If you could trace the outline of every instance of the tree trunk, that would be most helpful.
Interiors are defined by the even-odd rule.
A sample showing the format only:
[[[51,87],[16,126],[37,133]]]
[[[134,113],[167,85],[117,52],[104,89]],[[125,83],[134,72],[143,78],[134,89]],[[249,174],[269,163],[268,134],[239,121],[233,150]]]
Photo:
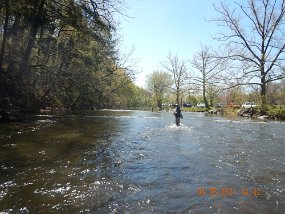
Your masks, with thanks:
[[[209,104],[207,99],[205,95],[203,93],[204,104],[205,102],[205,108],[209,108]]]
[[[179,104],[179,97],[180,93],[179,92],[179,88],[177,88],[176,93],[176,104]]]
[[[261,92],[260,91],[261,99],[261,110],[260,108],[261,113],[265,113],[267,109],[267,101],[266,97],[267,93],[266,86],[266,78],[264,70],[264,62],[262,62],[261,65]]]
[[[4,24],[3,35],[1,48],[0,57],[0,72],[3,72],[3,61],[5,53],[5,49],[7,36],[7,32],[9,19],[9,5],[6,1],[5,5],[6,11]]]
[[[210,107],[213,107],[213,99],[215,98],[210,98]]]
[[[262,80],[266,78],[262,78],[261,87],[261,94],[260,92],[261,98],[261,112],[264,113],[265,113],[265,112],[267,109],[267,101],[266,94],[267,96],[266,89],[266,85],[265,80]]]
[[[162,109],[162,102],[159,98],[157,101],[157,106],[159,111],[163,110]]]
[[[206,84],[204,80],[203,83],[203,98],[205,105],[206,108],[209,108],[209,106],[206,96]]]
[[[38,7],[36,17],[35,15],[33,23],[34,22],[31,27],[29,39],[24,55],[20,66],[20,75],[22,75],[26,70],[27,64],[28,66],[28,61],[30,57],[32,50],[33,47],[35,42],[36,36],[41,25],[42,24],[40,20],[43,19],[42,14],[43,16],[43,11],[45,3],[46,0],[41,0]]]

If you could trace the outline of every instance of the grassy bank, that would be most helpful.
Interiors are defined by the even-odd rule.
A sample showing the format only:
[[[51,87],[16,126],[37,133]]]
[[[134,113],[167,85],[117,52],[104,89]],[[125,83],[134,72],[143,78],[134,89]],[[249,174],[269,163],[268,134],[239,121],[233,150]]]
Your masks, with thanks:
[[[268,110],[266,113],[266,114],[270,120],[271,119],[285,120],[285,105],[278,105],[274,106],[268,106]],[[239,108],[222,108],[221,111],[221,115],[223,115],[230,118],[234,118],[238,117],[238,114],[241,109]],[[210,110],[215,110],[215,108],[208,108],[210,109],[205,108],[189,107],[184,107],[180,110],[182,110],[182,112],[206,112]],[[259,108],[256,108],[255,111],[256,112],[253,116],[253,117],[257,117],[261,116]],[[174,110],[174,109],[167,107],[168,108],[163,108],[163,110],[170,111]]]
[[[285,120],[285,105],[278,105],[274,106],[269,106],[268,109],[268,115],[271,116],[276,117],[276,119],[278,119]]]
[[[285,106],[270,106],[265,114],[265,116],[269,119],[285,120]],[[236,108],[224,108],[224,115],[230,117],[237,117],[239,112],[242,109]],[[259,108],[255,108],[254,113],[252,116],[253,118],[257,118],[259,117],[264,115],[260,113],[260,109]]]
[[[274,106],[268,106],[268,110],[266,113],[266,117],[267,115],[269,119],[272,119],[285,120],[285,105],[278,105]],[[227,117],[232,118],[238,117],[238,114],[240,110],[240,108],[223,108],[221,111],[223,115]],[[184,107],[183,110],[185,112],[206,112],[209,110],[215,110],[215,108],[205,109],[207,108],[198,108],[188,107]],[[257,118],[257,117],[261,116],[260,113],[260,109],[258,108],[255,109],[255,114],[252,116]]]

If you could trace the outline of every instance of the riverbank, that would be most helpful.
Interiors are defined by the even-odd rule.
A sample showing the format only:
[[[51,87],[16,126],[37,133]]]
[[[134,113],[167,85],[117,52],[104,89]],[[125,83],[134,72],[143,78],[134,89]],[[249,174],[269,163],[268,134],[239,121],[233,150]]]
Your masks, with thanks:
[[[270,108],[265,112],[260,111],[260,109],[256,108],[250,108],[246,109],[240,109],[237,111],[237,115],[243,117],[248,117],[256,119],[267,120],[267,119],[272,120],[285,120],[285,109],[280,108],[278,109],[270,109]]]
[[[200,108],[184,107],[183,110],[185,112],[205,112],[213,114],[217,114],[233,118],[234,117],[243,117],[256,119],[265,120],[269,119],[270,120],[285,120],[285,107],[283,106],[270,106],[267,111],[263,113],[257,108],[239,109],[241,108],[209,108],[211,109],[204,108]]]
[[[231,118],[243,117],[261,120],[285,120],[285,106],[271,106],[265,114],[261,113],[258,108],[243,109],[237,108],[209,108],[185,107],[181,108],[182,112],[200,112],[209,114],[213,114],[225,116]],[[56,109],[54,110],[44,111],[40,111],[38,114],[29,112],[29,113],[17,110],[9,112],[4,113],[0,111],[0,123],[15,122],[20,122],[28,120],[39,114],[44,115],[63,115],[68,113],[80,111],[85,111],[83,110],[60,110]],[[142,110],[147,111],[152,110],[148,107],[143,108],[132,108],[129,110]],[[173,109],[169,108],[163,108],[162,111],[173,111]],[[92,112],[98,110],[103,110],[101,109],[93,109],[88,111]]]

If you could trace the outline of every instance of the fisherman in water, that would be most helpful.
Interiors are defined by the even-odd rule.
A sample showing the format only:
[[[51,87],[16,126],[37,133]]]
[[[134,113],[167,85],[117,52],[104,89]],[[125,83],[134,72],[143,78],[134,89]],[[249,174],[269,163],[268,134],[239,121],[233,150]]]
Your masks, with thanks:
[[[180,126],[180,118],[183,119],[183,117],[181,113],[181,110],[179,104],[178,105],[177,103],[176,108],[173,114],[174,114],[174,115],[176,119],[176,125],[179,126]]]

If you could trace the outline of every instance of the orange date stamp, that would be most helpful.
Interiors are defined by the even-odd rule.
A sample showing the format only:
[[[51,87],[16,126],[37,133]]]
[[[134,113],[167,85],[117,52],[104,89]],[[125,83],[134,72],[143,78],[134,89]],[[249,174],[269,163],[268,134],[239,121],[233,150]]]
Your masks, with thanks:
[[[257,197],[261,196],[261,191],[259,188],[255,187],[251,188],[245,187],[243,187],[240,189],[229,187],[225,187],[219,188],[215,187],[211,187],[207,189],[206,188],[202,186],[203,187],[199,187],[197,191],[198,196],[225,196],[229,197],[232,196],[239,194],[246,197],[253,196]]]

